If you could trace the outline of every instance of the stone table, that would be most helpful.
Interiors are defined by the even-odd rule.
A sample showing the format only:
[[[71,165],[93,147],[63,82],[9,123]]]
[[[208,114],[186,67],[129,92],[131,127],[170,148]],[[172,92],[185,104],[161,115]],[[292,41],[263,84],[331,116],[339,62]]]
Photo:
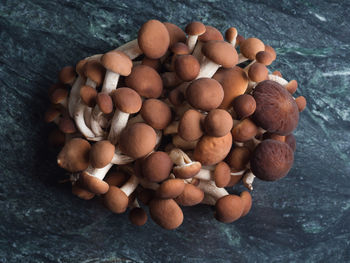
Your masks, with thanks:
[[[350,262],[350,155],[350,34],[349,1],[213,1],[162,1],[72,0],[51,1],[41,0],[2,0],[0,4],[0,152],[0,262],[251,262]],[[188,21],[199,20],[223,31],[233,25],[246,37],[255,36],[277,49],[278,59],[270,68],[281,71],[287,79],[297,79],[299,83],[297,94],[307,97],[308,107],[301,116],[299,126],[295,133],[297,144],[294,167],[287,177],[275,183],[256,181],[253,194],[254,205],[249,215],[233,224],[222,224],[213,219],[213,210],[205,205],[184,209],[185,219],[182,226],[174,231],[165,231],[150,221],[142,228],[131,225],[126,216],[108,212],[97,199],[89,202],[81,200],[71,195],[69,186],[57,182],[66,175],[56,165],[56,151],[48,149],[46,139],[51,126],[43,123],[43,114],[48,106],[47,88],[57,80],[57,70],[66,65],[73,65],[80,59],[92,54],[103,53],[136,37],[139,26],[150,18],[172,22],[184,27]]]

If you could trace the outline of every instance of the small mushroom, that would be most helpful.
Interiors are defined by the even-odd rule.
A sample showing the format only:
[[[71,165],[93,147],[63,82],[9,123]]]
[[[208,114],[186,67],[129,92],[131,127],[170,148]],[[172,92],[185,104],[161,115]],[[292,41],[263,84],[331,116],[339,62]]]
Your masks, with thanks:
[[[95,197],[95,194],[88,191],[82,188],[77,185],[73,185],[72,188],[72,194],[84,200],[90,200]]]
[[[253,82],[260,82],[267,79],[268,77],[268,70],[264,64],[257,62],[256,62],[250,66],[248,72],[249,79]]]
[[[231,223],[235,221],[241,217],[243,213],[245,207],[242,200],[239,196],[233,195],[226,195],[217,200],[216,204],[215,205],[215,217],[218,221],[226,223]]]
[[[243,217],[248,214],[252,206],[252,199],[251,194],[247,191],[243,191],[240,195],[240,197],[243,203],[243,211],[241,217]]]
[[[296,98],[295,97],[295,101],[298,107],[299,112],[301,112],[306,108],[306,104],[307,104],[306,100],[304,96],[300,96]]]
[[[85,84],[94,88],[95,88],[101,85],[105,76],[105,73],[106,71],[102,64],[99,61],[95,60],[88,60],[84,65],[83,69],[84,73],[84,74],[87,78],[86,82]]]
[[[156,99],[148,99],[143,102],[142,107],[140,113],[144,121],[148,124],[153,128],[155,129],[162,130],[166,128],[170,123],[172,119],[172,115],[170,107],[164,102],[160,100]]]
[[[275,58],[273,56],[270,52],[265,51],[261,51],[256,54],[256,61],[266,66],[271,65]],[[265,47],[266,49],[266,46]]]
[[[297,81],[296,80],[292,80],[288,82],[289,83],[284,86],[287,89],[290,94],[294,94],[296,92],[298,85]]]
[[[159,225],[165,229],[174,229],[178,227],[182,224],[183,220],[183,213],[181,209],[176,202],[172,199],[165,199],[155,198],[150,201],[149,206],[149,211],[152,219]]]
[[[229,154],[226,159],[226,161],[229,165],[232,168],[239,171],[244,170],[247,166],[249,162],[251,154],[251,153],[248,147],[243,146],[241,147],[237,146],[233,148]]]
[[[235,27],[232,27],[228,28],[225,32],[225,37],[226,41],[232,44],[234,46],[232,47],[236,47],[236,39],[238,35],[237,29]]]
[[[200,22],[195,21],[190,23],[186,26],[185,31],[188,36],[187,41],[187,43],[190,53],[192,53],[197,42],[199,36],[205,33],[206,29],[205,25],[204,24]]]
[[[62,68],[60,72],[59,73],[59,81],[64,84],[70,85],[71,86],[73,85],[76,78],[76,73],[74,67],[70,66],[65,66],[67,67]]]
[[[226,134],[230,132],[233,126],[233,121],[231,116],[226,110],[220,109],[212,109],[207,115],[204,121],[204,128],[206,135],[217,137],[221,137],[226,135]]]
[[[161,184],[157,190],[156,193],[157,197],[164,199],[173,199],[177,197],[182,194],[185,188],[185,185],[184,180],[175,178],[176,179],[168,179],[161,183]]]
[[[178,127],[176,130],[181,138],[187,141],[195,141],[199,139],[203,134],[202,126],[203,120],[204,122],[205,115],[204,115],[197,111],[192,109],[188,109],[183,115],[178,123]],[[170,130],[170,128],[167,129]]]
[[[141,226],[147,223],[147,215],[144,209],[140,207],[138,203],[136,197],[131,206],[131,209],[129,213],[129,219],[131,223],[137,226]]]
[[[60,105],[64,108],[67,108],[68,98],[68,90],[65,88],[58,88],[54,90],[51,95],[50,98],[51,103],[58,105]]]
[[[195,79],[198,75],[200,70],[200,65],[198,61],[195,56],[189,55],[178,55],[174,63],[174,67],[176,75],[183,81],[191,81]]]
[[[187,45],[181,42],[177,42],[179,43],[174,43],[171,47],[171,52],[173,53],[169,67],[170,72],[171,71],[174,71],[174,67],[175,63],[176,60],[179,55],[186,55],[190,54],[190,53],[189,49]]]
[[[238,64],[243,62],[247,60],[255,60],[256,58],[256,54],[260,52],[261,51],[265,51],[265,46],[263,42],[260,39],[256,38],[247,38],[241,43],[240,44],[240,51]]]
[[[173,163],[169,156],[165,152],[157,151],[152,153],[145,158],[142,163],[142,173],[143,177],[152,182],[161,182],[167,179],[169,176],[173,167]]]
[[[109,164],[112,160],[114,156],[115,152],[115,146],[110,142],[106,140],[102,140],[92,145],[90,152],[90,163],[92,167],[97,168],[102,168]]]
[[[193,184],[185,184],[184,190],[183,191],[179,196],[175,198],[175,200],[179,205],[184,206],[193,206],[198,204],[201,203],[204,197],[204,192]]]
[[[174,164],[176,164],[176,165],[173,169],[173,173],[177,178],[186,179],[190,178],[194,176],[199,172],[201,168],[201,164],[200,162],[192,161],[187,154],[180,149],[179,148],[175,148],[170,151],[169,156]]]
[[[210,180],[214,181],[217,187],[225,187],[229,184],[231,177],[231,173],[230,168],[227,163],[223,162],[219,162],[215,167],[214,170],[204,169],[203,168],[193,177],[201,180],[205,180],[209,181]]]
[[[248,94],[242,94],[234,99],[233,102],[233,107],[234,111],[239,119],[244,119],[252,115],[255,111],[256,107],[256,103],[254,97]]]
[[[169,47],[171,48],[177,43],[186,43],[186,34],[181,28],[176,25],[172,23],[167,22],[163,22],[164,25],[168,31],[170,39]]]
[[[245,119],[236,124],[232,130],[232,137],[234,141],[239,142],[244,142],[253,139],[258,133],[258,127],[249,119]]]

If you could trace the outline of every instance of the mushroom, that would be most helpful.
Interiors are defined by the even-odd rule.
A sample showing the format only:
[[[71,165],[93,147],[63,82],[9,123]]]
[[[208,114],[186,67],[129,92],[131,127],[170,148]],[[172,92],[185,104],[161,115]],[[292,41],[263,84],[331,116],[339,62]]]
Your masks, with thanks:
[[[163,22],[164,25],[168,31],[170,39],[169,47],[171,48],[177,43],[186,43],[186,35],[184,31],[179,27],[176,25],[172,23],[167,22]]]
[[[267,79],[268,77],[268,71],[267,67],[263,64],[258,62],[256,62],[250,66],[248,70],[248,74],[249,78],[252,82],[260,82]]]
[[[106,140],[102,140],[92,145],[90,152],[90,163],[92,167],[97,168],[102,168],[109,164],[112,160],[114,156],[115,152],[115,147],[113,144]]]
[[[59,120],[58,124],[59,128],[63,133],[68,134],[72,134],[76,132],[76,129],[74,121],[72,120],[68,114],[68,112],[66,112]]]
[[[170,178],[161,183],[156,192],[157,197],[164,199],[172,199],[177,197],[182,194],[185,188],[185,185],[184,180],[175,178],[175,179]]]
[[[233,126],[233,121],[231,116],[226,110],[220,109],[212,109],[207,115],[204,121],[204,128],[206,135],[217,137],[221,137],[226,135],[226,134],[230,132]]]
[[[160,64],[160,59],[153,59],[146,57],[145,56],[142,60],[141,65],[149,66],[150,67],[156,70],[157,72],[160,71],[161,63]]]
[[[104,137],[106,136],[106,132],[102,130],[102,126],[101,124],[104,119],[104,116],[109,114],[112,113],[113,109],[113,102],[111,97],[109,94],[101,92],[97,94],[96,101],[96,105],[92,111],[90,118],[90,121],[91,129],[94,133],[97,136]]]
[[[257,125],[270,132],[275,133],[281,135],[285,135],[291,133],[297,126],[299,118],[299,113],[297,105],[292,97],[288,91],[276,82],[269,80],[265,80],[267,81],[260,82],[255,88],[253,92],[253,96],[256,102],[256,109],[253,115],[253,120]]]
[[[230,168],[227,163],[223,162],[219,162],[213,169],[203,169],[203,168],[193,177],[201,180],[205,180],[210,181],[210,180],[214,181],[217,187],[225,187],[229,184],[231,177],[231,173]]]
[[[235,221],[241,217],[244,211],[245,205],[240,197],[235,195],[225,195],[217,200],[215,204],[215,217],[218,221],[226,223],[231,223]]]
[[[143,177],[152,182],[161,182],[167,179],[173,167],[173,163],[169,156],[165,152],[157,151],[152,153],[145,158],[142,163],[142,173]]]
[[[239,46],[244,42],[245,38],[241,35],[238,34],[236,38],[236,43],[235,47]]]
[[[131,223],[137,226],[141,226],[147,223],[147,215],[144,209],[140,207],[139,203],[138,203],[136,198],[135,198],[130,207],[131,208],[129,214],[129,219]]]
[[[233,109],[239,119],[244,119],[252,115],[255,111],[256,107],[256,103],[254,97],[248,94],[242,94],[234,99],[233,102]]]
[[[272,63],[275,59],[271,53],[266,51],[261,51],[256,54],[256,61],[266,66],[271,65]],[[266,49],[266,46],[265,47]]]
[[[188,109],[183,115],[178,123],[177,127],[174,128],[175,133],[179,132],[178,133],[181,138],[187,141],[195,141],[199,139],[203,134],[202,124],[204,120],[205,116],[199,112],[193,109]],[[167,132],[171,131],[170,127],[167,127]]]
[[[84,170],[88,167],[89,163],[89,158],[90,146],[89,142],[83,139],[79,138],[73,138],[66,143],[58,155],[57,160],[57,164],[62,168],[72,173],[77,172]]]
[[[295,97],[295,101],[298,107],[299,112],[301,112],[306,108],[306,104],[307,104],[306,100],[304,96],[300,96],[296,98]]]
[[[142,104],[142,100],[138,93],[132,89],[128,88],[119,88],[113,92],[112,95],[113,100],[116,107],[116,111],[115,112],[111,123],[111,127],[109,133],[108,138],[113,144],[117,143],[121,132],[127,124],[130,115],[138,112],[141,108]]]
[[[180,149],[179,148],[175,148],[170,151],[169,156],[174,164],[176,164],[176,165],[173,169],[173,173],[177,178],[186,179],[190,178],[194,176],[200,171],[201,167],[201,163],[196,161],[192,161],[187,154]]]
[[[181,42],[179,42],[174,44],[173,44],[170,49],[173,54],[171,60],[169,67],[170,72],[171,71],[174,71],[174,67],[175,63],[176,60],[179,55],[186,55],[190,54],[190,53],[189,49],[187,45]]]
[[[214,79],[206,78],[201,78],[192,82],[186,90],[186,98],[191,106],[197,109],[205,111],[209,111],[218,107],[222,102],[224,96],[224,92],[219,82]]]
[[[288,82],[289,83],[284,86],[287,89],[290,94],[294,94],[296,92],[298,85],[297,81],[296,80],[292,80]]]
[[[44,120],[46,123],[50,123],[52,122],[58,125],[60,119],[61,113],[61,111],[55,105],[51,105],[49,109],[45,112]]]
[[[131,74],[126,78],[126,83],[127,87],[131,88],[138,92],[140,96],[147,98],[157,98],[161,95],[163,88],[162,80],[158,73],[152,68],[148,66],[144,65],[140,65],[133,67]]]
[[[275,140],[268,139],[262,141],[255,149],[252,155],[250,163],[251,169],[253,174],[257,177],[262,180],[270,181],[274,181],[279,179],[283,177],[288,173],[292,166],[294,160],[294,156],[292,148],[285,143]]]
[[[165,229],[174,229],[178,227],[182,224],[183,220],[183,214],[181,209],[176,202],[172,199],[165,199],[155,198],[150,201],[149,206],[149,210],[151,218],[159,225]]]
[[[204,24],[200,22],[195,21],[190,23],[186,26],[185,31],[188,36],[187,40],[187,44],[190,52],[191,54],[197,42],[199,36],[205,33],[206,29],[205,25]]]
[[[226,161],[232,169],[234,169],[240,171],[244,170],[247,166],[249,162],[251,154],[251,153],[248,147],[242,146],[237,146],[233,148],[225,160],[227,160]]]
[[[271,75],[277,76],[281,78],[283,78],[283,77],[280,71],[277,70],[273,72],[272,73]]]
[[[227,68],[232,68],[237,64],[238,60],[238,55],[234,47],[230,44],[224,41],[218,41],[212,40],[204,44],[202,48],[202,52],[205,57],[205,59],[201,61],[200,69],[200,73],[198,74],[197,78],[205,78],[203,77],[211,78],[220,67]]]
[[[204,197],[204,192],[193,184],[185,184],[184,190],[183,191],[180,195],[175,198],[175,200],[179,205],[184,206],[193,206],[198,204],[201,203]]]
[[[185,150],[191,150],[195,149],[195,148],[197,144],[198,140],[192,141],[187,141],[183,139],[178,135],[173,135],[172,142],[173,145],[178,148]]]
[[[140,113],[144,121],[153,128],[157,130],[162,130],[166,128],[170,123],[172,119],[172,115],[170,107],[164,102],[160,100],[156,99],[148,99],[143,102],[142,107]]]
[[[174,63],[174,67],[176,75],[183,81],[191,81],[195,79],[198,75],[200,70],[200,65],[198,61],[195,56],[189,55],[178,55]]]
[[[240,197],[243,203],[243,211],[241,217],[243,217],[248,214],[252,206],[252,199],[251,194],[247,191],[243,191],[240,195]]]
[[[255,176],[250,170],[246,172],[243,177],[242,180],[244,186],[251,191],[253,190],[253,183],[256,176]]]
[[[63,108],[67,108],[68,96],[68,90],[65,88],[58,88],[54,90],[51,95],[50,98],[51,103],[62,106]]]
[[[74,67],[70,66],[65,66],[67,67],[62,68],[60,72],[59,73],[59,81],[64,84],[70,85],[71,86],[73,85],[76,78],[76,73]]]
[[[103,81],[105,74],[105,69],[101,63],[99,61],[95,60],[89,60],[84,64],[83,68],[84,74],[87,78],[86,82],[85,84],[94,88],[100,86]]]
[[[238,142],[244,142],[252,139],[257,135],[258,131],[258,127],[249,119],[244,119],[237,124],[236,124],[232,130],[232,135],[233,141]]]
[[[265,51],[265,46],[263,42],[260,39],[256,38],[247,38],[241,43],[240,44],[240,53],[238,56],[238,64],[239,64],[247,60],[253,60],[253,62],[256,58],[256,54],[260,52],[261,51]]]
[[[228,28],[225,32],[225,37],[226,41],[232,44],[234,46],[232,47],[236,47],[236,39],[238,35],[237,29],[235,27],[232,27]]]

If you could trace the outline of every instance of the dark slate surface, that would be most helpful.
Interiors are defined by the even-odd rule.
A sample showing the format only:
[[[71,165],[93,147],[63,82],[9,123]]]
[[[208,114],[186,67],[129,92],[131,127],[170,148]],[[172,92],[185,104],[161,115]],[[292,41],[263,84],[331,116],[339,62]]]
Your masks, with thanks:
[[[0,122],[0,262],[258,262],[350,262],[350,157],[350,84],[350,22],[349,15],[350,5],[348,1],[220,1],[169,1],[165,4],[155,1],[80,0],[76,1],[16,0],[1,0],[0,5]],[[204,205],[184,210],[185,218],[183,225],[177,231],[164,231],[151,221],[143,228],[132,226],[125,215],[116,215],[106,211],[98,200],[86,202],[71,196],[69,187],[56,182],[65,176],[55,165],[56,152],[47,149],[46,142],[49,127],[42,122],[43,113],[48,106],[47,87],[56,80],[57,71],[64,66],[73,64],[83,57],[108,50],[134,38],[140,25],[151,17],[183,26],[190,20],[199,20],[223,30],[233,25],[245,36],[257,36],[277,49],[278,59],[270,68],[280,70],[287,79],[297,79],[299,83],[298,95],[304,95],[308,101],[308,109],[302,114],[299,126],[295,134],[298,142],[294,167],[288,177],[275,183],[255,182],[254,204],[250,214],[232,225],[221,224],[213,219],[213,211]]]

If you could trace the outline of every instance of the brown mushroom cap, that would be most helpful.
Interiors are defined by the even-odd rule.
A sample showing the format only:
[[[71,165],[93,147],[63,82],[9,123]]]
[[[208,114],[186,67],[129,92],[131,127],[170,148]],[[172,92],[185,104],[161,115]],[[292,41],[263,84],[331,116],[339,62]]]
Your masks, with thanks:
[[[229,165],[232,168],[236,170],[240,171],[246,168],[246,166],[248,163],[250,159],[250,155],[251,155],[250,151],[248,147],[242,146],[244,147],[234,147],[231,151],[229,155],[227,156],[226,161]]]
[[[120,111],[131,114],[137,113],[141,108],[142,104],[142,100],[139,94],[134,90],[130,88],[118,88],[112,92],[111,96],[115,105]]]
[[[197,111],[192,109],[188,109],[183,115],[180,120],[178,128],[178,133],[181,138],[187,141],[194,141],[199,139],[203,134],[202,125],[203,120],[204,122],[205,115],[204,115]]]
[[[74,120],[68,115],[64,115],[61,119],[60,117],[59,123],[58,125],[60,130],[64,133],[69,134],[75,133],[77,131],[76,129]]]
[[[189,23],[185,28],[185,30],[186,34],[191,35],[201,35],[205,33],[206,29],[205,25],[203,23],[196,21]]]
[[[145,65],[139,65],[134,67],[133,68],[131,73],[126,79],[126,85],[131,88],[138,92],[142,96],[148,98],[158,98],[161,94],[163,89],[163,85],[162,80],[157,71],[150,67]]]
[[[216,166],[214,172],[214,177],[215,183],[217,187],[226,187],[229,183],[231,179],[231,172],[230,168],[226,162],[219,162]]]
[[[160,100],[156,99],[148,99],[143,102],[142,107],[140,112],[142,117],[148,125],[149,124],[152,128],[156,129],[161,130],[168,126],[170,123],[172,119],[172,115],[170,107],[164,102]]]
[[[151,153],[143,162],[142,165],[142,175],[148,180],[152,182],[159,182],[163,181],[168,178],[173,166],[173,163],[167,153],[159,151]]]
[[[198,76],[200,69],[200,65],[196,57],[195,57],[191,55],[180,55],[176,57],[176,58],[174,66],[176,74],[181,80],[186,81],[190,81],[194,79]]]
[[[170,42],[170,38],[168,30],[166,26],[161,22],[157,20],[150,20],[142,25],[138,33],[138,44],[140,48],[147,57],[154,59],[160,58],[165,54],[168,49]]]
[[[93,168],[102,168],[109,164],[112,160],[115,152],[115,146],[107,140],[101,140],[103,141],[99,141],[92,145],[90,152],[90,162]]]
[[[67,67],[63,67],[59,73],[59,81],[64,84],[71,84],[75,80],[76,74],[74,67],[70,66],[65,66]]]
[[[225,32],[225,39],[229,42],[231,42],[236,38],[238,33],[237,34],[237,29],[233,27],[228,28]]]
[[[197,174],[200,171],[201,167],[202,167],[200,162],[193,162],[182,166],[176,166],[173,168],[173,172],[174,174],[177,178],[186,179],[191,178]]]
[[[232,137],[231,133],[229,133],[222,137],[203,136],[198,142],[194,151],[194,159],[198,161],[203,165],[213,165],[225,159],[231,148],[232,144]]]
[[[282,75],[280,71],[277,70],[273,72],[272,75],[274,75],[278,76],[282,78]]]
[[[162,23],[164,24],[169,33],[170,41],[169,46],[171,47],[176,43],[180,43],[178,42],[185,43],[186,41],[186,35],[184,31],[179,27],[176,25],[172,23],[166,22]]]
[[[290,146],[294,153],[296,149],[296,140],[293,134],[288,134],[290,135],[286,135],[285,138],[285,143],[286,143]]]
[[[244,175],[231,175],[230,181],[227,186],[228,187],[232,187],[238,183],[239,182],[240,182],[243,176]]]
[[[129,197],[118,187],[114,186],[110,186],[108,192],[105,193],[104,198],[104,203],[109,210],[115,213],[124,213],[126,210],[129,203]]]
[[[93,176],[84,171],[79,175],[78,186],[79,186],[87,190],[92,193],[99,194],[104,194],[108,191],[109,187],[108,183]]]
[[[73,185],[72,188],[72,194],[84,200],[91,200],[94,196],[95,198],[95,194],[88,191],[76,185]]]
[[[270,53],[266,51],[261,51],[256,54],[256,58],[257,62],[261,63],[267,66],[272,64],[272,63],[274,60],[273,55]]]
[[[265,46],[263,42],[259,39],[255,38],[246,38],[240,45],[240,51],[244,56],[250,60],[254,60],[256,56],[257,53],[261,51],[265,51]]]
[[[256,103],[254,97],[248,94],[242,94],[234,99],[233,102],[233,107],[234,111],[239,119],[243,119],[248,117],[252,115],[255,111],[256,107]]]
[[[80,96],[82,101],[89,107],[94,107],[96,103],[97,92],[96,89],[92,88],[91,86],[83,85],[80,89]]]
[[[187,44],[180,42],[176,42],[178,43],[174,43],[171,47],[171,52],[172,52],[177,55],[186,55],[190,53],[190,51],[188,47],[188,45],[185,45]]]
[[[290,94],[294,94],[296,92],[298,85],[298,84],[296,80],[291,80],[285,87],[288,91]]]
[[[274,48],[270,47],[272,46],[266,45],[265,46],[265,51],[271,54],[272,56],[273,61],[275,60],[277,56],[275,51]]]
[[[141,226],[145,224],[146,224],[147,220],[147,215],[144,209],[139,207],[135,207],[131,209],[129,213],[129,219],[131,222],[133,224],[137,226]]]
[[[240,142],[244,142],[249,140],[253,138],[257,135],[258,131],[258,127],[249,119],[245,119],[238,123],[232,130],[232,136],[234,141]]]
[[[233,126],[233,120],[231,116],[226,110],[220,109],[214,109],[209,112],[204,121],[204,128],[207,135],[217,137],[221,137],[225,135],[230,132]]]
[[[52,122],[61,115],[61,114],[60,110],[53,106],[50,106],[50,107],[45,113],[44,119],[46,123],[48,123]]]
[[[156,144],[156,133],[152,127],[144,123],[135,123],[129,125],[124,128],[120,136],[120,147],[121,151],[132,158],[137,159],[145,156],[153,150]]]
[[[267,139],[269,140],[263,140],[255,149],[252,155],[251,162],[250,161],[252,171],[255,176],[262,180],[269,181],[274,181],[279,179],[283,177],[288,173],[292,166],[294,160],[294,156],[292,148],[288,146],[288,144],[275,140]]]
[[[157,190],[156,193],[159,198],[166,199],[172,199],[177,197],[184,191],[185,185],[184,180],[180,179],[168,179],[161,184]]]
[[[110,114],[113,110],[113,103],[112,99],[110,95],[106,93],[98,93],[96,98],[96,102],[98,105],[101,111],[105,114]]]
[[[86,59],[82,59],[84,60],[80,60],[76,65],[76,68],[75,69],[77,73],[81,76],[85,76],[84,69],[85,71],[85,64],[86,64],[88,60]]]
[[[107,174],[105,178],[104,177],[104,181],[110,185],[111,186],[115,186],[120,187],[126,183],[130,176],[127,174],[121,171],[112,171],[110,170]]]
[[[222,102],[224,96],[224,92],[222,87],[219,82],[214,79],[206,78],[201,78],[192,82],[190,86],[186,89],[186,97],[190,105],[198,109],[205,111],[209,111],[218,107]]]
[[[235,195],[227,195],[217,200],[215,207],[216,212],[215,215],[216,219],[222,222],[226,223],[230,223],[235,221],[240,218],[243,212],[244,206],[243,208],[243,203],[240,197]]]
[[[183,220],[183,214],[181,209],[176,202],[172,199],[165,199],[153,198],[149,204],[149,209],[151,217],[157,224],[166,229],[174,229],[178,227],[182,224]]]
[[[241,35],[238,34],[236,38],[236,44],[239,46],[244,42],[245,38]]]
[[[306,107],[307,102],[304,96],[300,96],[296,98],[295,97],[295,101],[298,107],[299,112],[302,112]]]
[[[235,66],[238,62],[238,55],[235,49],[231,44],[224,41],[220,41],[212,40],[205,43],[202,48],[202,52],[205,56],[205,57],[209,59],[215,63],[225,68],[231,68]]]
[[[100,86],[102,83],[104,79],[105,73],[105,69],[101,63],[99,61],[95,60],[91,60],[87,62],[86,62],[84,66],[84,75],[96,83],[97,86]]]
[[[268,70],[264,64],[257,62],[250,67],[248,71],[248,75],[251,80],[255,82],[260,82],[267,79],[268,77]]]
[[[193,206],[198,204],[203,200],[204,196],[204,192],[200,189],[194,185],[190,184],[185,184],[184,190],[183,191],[175,200],[179,205],[186,206]]]
[[[102,64],[106,69],[121,75],[126,76],[130,75],[133,64],[131,59],[124,53],[120,51],[114,51],[116,50],[105,53],[101,58],[101,62]]]
[[[78,138],[74,138],[69,140],[62,149],[57,158],[57,162],[60,167],[72,173],[84,170],[88,167],[89,163],[89,157],[90,145],[88,141],[84,139]]]
[[[68,93],[68,88],[66,84],[58,83],[54,83],[56,84],[51,85],[48,90],[48,94],[51,101],[53,93],[58,89],[62,89],[67,91]]]
[[[243,191],[240,195],[240,197],[243,203],[243,211],[241,217],[245,216],[250,210],[252,206],[252,199],[251,194],[247,191]]]
[[[198,39],[199,40],[203,42],[207,42],[211,40],[223,41],[224,40],[223,36],[219,30],[214,27],[210,26],[206,25],[208,26],[205,26],[206,29],[205,33],[199,36]]]
[[[222,102],[219,108],[226,109],[232,106],[233,100],[240,95],[244,94],[248,86],[249,81],[247,76],[243,69],[239,67],[235,66],[234,68],[230,69],[223,69],[219,70],[213,77],[215,79],[221,84],[224,92],[224,97]]]
[[[287,90],[282,86],[278,83],[270,80],[266,80],[259,83],[255,88],[253,92],[253,96],[256,102],[257,107],[253,115],[253,119],[256,124],[269,132],[276,133],[280,135],[285,135],[290,133],[297,127],[299,118],[299,113],[297,105],[293,98]]]
[[[56,88],[51,94],[50,99],[51,103],[56,104],[58,104],[65,100],[68,96],[68,90],[63,88]]]

